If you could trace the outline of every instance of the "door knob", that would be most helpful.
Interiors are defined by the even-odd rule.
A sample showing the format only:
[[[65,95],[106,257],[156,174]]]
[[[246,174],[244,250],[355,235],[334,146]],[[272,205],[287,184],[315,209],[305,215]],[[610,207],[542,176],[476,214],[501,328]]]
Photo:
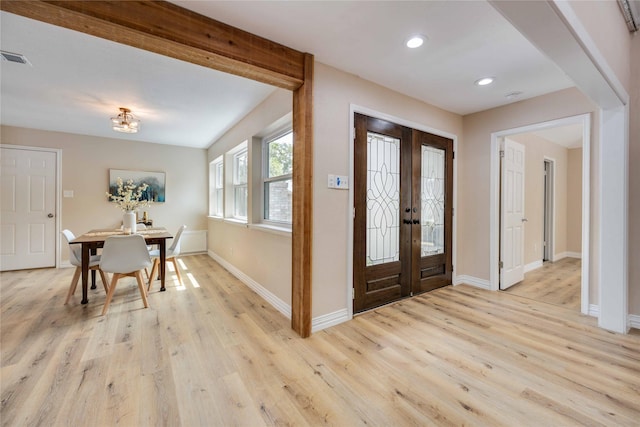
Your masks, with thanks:
[[[522,222],[526,222],[529,220],[526,218],[522,218],[521,222],[522,220]]]
[[[50,213],[46,216],[49,218],[53,218],[55,216],[51,213]]]

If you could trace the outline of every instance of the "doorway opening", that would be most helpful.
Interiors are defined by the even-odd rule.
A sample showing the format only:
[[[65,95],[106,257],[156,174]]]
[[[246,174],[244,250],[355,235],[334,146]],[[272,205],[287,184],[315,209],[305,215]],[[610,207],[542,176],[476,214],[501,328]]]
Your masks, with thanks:
[[[496,278],[495,289],[506,289],[515,294],[580,311],[585,314],[589,313],[589,149],[589,115],[584,115],[496,133],[494,143],[497,150],[500,146],[501,140],[509,138],[523,144],[526,149],[526,172],[523,177],[525,190],[522,198],[527,201],[520,219],[524,225],[522,232],[522,241],[515,242],[522,247],[522,265],[524,274],[521,280],[508,284],[509,276],[503,273],[504,257],[503,241],[504,225],[499,223],[496,237],[492,236],[492,244],[497,244],[500,257],[496,276],[492,276],[492,288]],[[498,173],[497,191],[502,201],[508,188]],[[500,204],[497,211],[502,212],[504,208]]]

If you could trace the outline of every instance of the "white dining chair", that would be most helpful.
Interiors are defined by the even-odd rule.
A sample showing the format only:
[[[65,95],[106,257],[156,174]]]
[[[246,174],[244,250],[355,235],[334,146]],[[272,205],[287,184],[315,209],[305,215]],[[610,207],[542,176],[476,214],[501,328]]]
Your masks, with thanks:
[[[181,236],[186,228],[186,225],[182,225],[178,230],[174,238],[171,246],[166,251],[166,262],[172,262],[174,266],[179,283],[183,285],[182,279],[176,258],[180,255]],[[150,290],[153,279],[159,267],[160,259],[160,251],[156,249],[148,251],[152,259],[153,257],[153,266],[149,277],[148,290]]]
[[[125,277],[135,277],[145,308],[148,308],[147,293],[142,278],[141,271],[151,266],[151,259],[145,243],[145,239],[141,235],[135,234],[122,236],[114,236],[108,237],[105,241],[101,256],[100,267],[103,271],[108,272],[113,274],[106,300],[103,308],[102,315],[106,313],[113,297],[118,279]]]
[[[69,243],[75,239],[75,235],[69,230],[65,228],[61,233],[67,242],[69,249],[69,260],[72,265],[76,267],[67,296],[64,303],[66,305],[69,301],[71,297],[75,292],[80,277],[83,269],[81,268],[82,262],[81,249],[80,245],[73,245]],[[99,271],[105,292],[108,293],[108,280],[103,271],[98,267],[101,259],[101,255],[90,256],[89,265],[89,270],[97,270]]]

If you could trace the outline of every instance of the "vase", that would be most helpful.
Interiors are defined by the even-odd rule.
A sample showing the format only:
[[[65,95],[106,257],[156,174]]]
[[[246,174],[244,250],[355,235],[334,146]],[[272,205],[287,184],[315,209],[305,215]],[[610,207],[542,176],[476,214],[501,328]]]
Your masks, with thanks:
[[[136,233],[136,216],[134,211],[126,211],[123,216],[123,230],[127,233]]]

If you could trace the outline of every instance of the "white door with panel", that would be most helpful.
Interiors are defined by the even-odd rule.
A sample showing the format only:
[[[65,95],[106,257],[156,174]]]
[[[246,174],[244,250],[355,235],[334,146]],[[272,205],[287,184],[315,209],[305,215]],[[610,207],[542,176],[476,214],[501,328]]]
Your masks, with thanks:
[[[56,178],[57,152],[2,147],[0,154],[0,183],[1,187],[0,206],[1,211],[0,242],[0,271],[49,267],[55,267],[56,219]]]
[[[525,174],[525,147],[505,137],[502,149],[501,198],[500,285],[500,289],[506,289],[524,279],[524,228],[526,221],[524,209],[525,205],[524,194],[525,184],[524,180]]]

